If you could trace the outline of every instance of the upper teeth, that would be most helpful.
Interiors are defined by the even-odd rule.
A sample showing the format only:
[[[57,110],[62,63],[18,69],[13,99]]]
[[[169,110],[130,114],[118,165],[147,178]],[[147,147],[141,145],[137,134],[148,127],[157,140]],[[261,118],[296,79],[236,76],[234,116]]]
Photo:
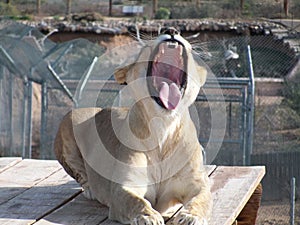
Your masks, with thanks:
[[[154,59],[154,63],[162,62],[170,65],[174,65],[174,61],[178,66],[183,67],[183,58],[180,56],[182,56],[183,52],[183,46],[179,44],[176,42],[165,42],[160,45],[159,48],[158,54],[156,55]],[[179,55],[180,57],[176,57],[177,54],[177,56]]]
[[[168,42],[167,45],[169,48],[177,48],[178,46],[178,42]]]

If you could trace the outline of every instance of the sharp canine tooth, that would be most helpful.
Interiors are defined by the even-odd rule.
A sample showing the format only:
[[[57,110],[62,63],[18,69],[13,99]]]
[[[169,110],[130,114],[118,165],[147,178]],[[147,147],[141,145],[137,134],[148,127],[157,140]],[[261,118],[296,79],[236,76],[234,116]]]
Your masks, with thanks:
[[[182,56],[183,51],[183,47],[181,45],[179,46],[180,52],[180,56]]]

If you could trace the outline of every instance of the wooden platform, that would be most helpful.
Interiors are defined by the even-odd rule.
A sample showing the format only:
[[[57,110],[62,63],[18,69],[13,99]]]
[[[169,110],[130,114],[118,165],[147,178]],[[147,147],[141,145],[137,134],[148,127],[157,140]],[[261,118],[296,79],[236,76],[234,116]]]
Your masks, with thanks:
[[[67,175],[57,161],[53,160],[32,160],[17,158],[0,158],[0,224],[5,225],[34,224],[38,225],[63,224],[68,225],[72,224],[77,225],[85,224],[92,225],[120,225],[112,220],[107,219],[108,209],[102,206],[98,202],[88,200],[83,197],[81,188],[72,178]],[[261,196],[261,188],[260,183],[265,173],[265,168],[261,166],[255,167],[241,167],[207,166],[211,179],[213,183],[212,188],[214,199],[214,206],[212,219],[209,225],[230,225],[238,222],[238,224],[253,224],[255,219]]]

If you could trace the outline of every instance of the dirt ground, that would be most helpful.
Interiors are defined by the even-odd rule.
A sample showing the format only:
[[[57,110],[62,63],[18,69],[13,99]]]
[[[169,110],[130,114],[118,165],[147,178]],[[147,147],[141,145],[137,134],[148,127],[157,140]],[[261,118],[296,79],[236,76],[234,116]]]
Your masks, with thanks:
[[[289,225],[290,223],[290,205],[288,201],[284,200],[285,201],[270,201],[262,202],[262,204],[260,208],[258,213],[258,217],[256,223],[256,225]],[[300,201],[296,202],[295,211],[295,217],[294,224],[296,225],[300,225]]]

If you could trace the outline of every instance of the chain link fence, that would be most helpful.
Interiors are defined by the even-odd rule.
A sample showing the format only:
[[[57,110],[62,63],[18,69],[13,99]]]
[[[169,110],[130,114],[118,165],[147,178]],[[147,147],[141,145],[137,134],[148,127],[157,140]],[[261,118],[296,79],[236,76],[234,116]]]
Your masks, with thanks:
[[[21,156],[27,158],[53,158],[52,145],[55,133],[59,122],[63,115],[77,104],[74,95],[64,83],[62,79],[80,79],[88,69],[92,62],[94,57],[103,54],[104,48],[83,39],[75,40],[65,44],[56,44],[52,42],[44,35],[32,27],[26,26],[17,23],[7,22],[1,24],[0,39],[1,74],[0,77],[0,101],[1,99],[0,116],[1,133],[0,142],[0,154],[8,156]]]
[[[241,36],[234,37],[218,40],[213,40],[208,42],[196,43],[193,45],[195,49],[203,58],[203,59],[209,66],[215,75],[219,77],[229,77],[234,78],[249,77],[249,62],[247,54],[247,46],[251,46],[251,50],[254,73],[256,78],[264,77],[265,78],[283,78],[288,75],[290,71],[294,68],[298,60],[297,55],[293,48],[290,48],[289,44],[285,43],[283,39],[278,39],[271,35],[258,35],[256,36],[247,36],[249,37]]]

